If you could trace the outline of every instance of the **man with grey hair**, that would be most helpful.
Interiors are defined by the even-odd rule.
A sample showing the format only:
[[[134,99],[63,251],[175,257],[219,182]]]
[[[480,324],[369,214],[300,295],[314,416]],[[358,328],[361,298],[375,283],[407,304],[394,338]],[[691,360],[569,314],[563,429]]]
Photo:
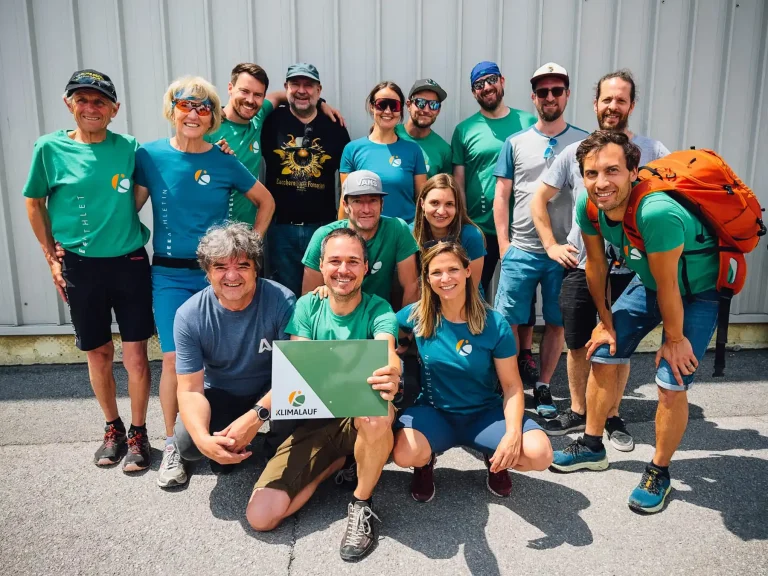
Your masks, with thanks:
[[[174,324],[178,386],[179,417],[174,430],[177,452],[182,459],[190,461],[208,457],[215,472],[229,473],[233,466],[251,455],[250,444],[261,427],[270,418],[272,341],[289,339],[285,331],[296,301],[294,294],[279,284],[259,277],[258,265],[263,251],[261,238],[246,223],[230,223],[210,228],[200,242],[197,252],[198,261],[205,272],[210,285],[190,298],[176,313]],[[178,456],[168,466],[180,467]],[[187,482],[185,473],[179,483]]]

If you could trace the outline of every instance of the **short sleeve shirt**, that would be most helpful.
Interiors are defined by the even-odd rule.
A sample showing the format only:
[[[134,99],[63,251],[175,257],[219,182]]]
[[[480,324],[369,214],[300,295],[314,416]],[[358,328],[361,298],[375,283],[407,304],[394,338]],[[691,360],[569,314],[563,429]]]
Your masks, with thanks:
[[[397,320],[390,305],[378,296],[362,293],[362,300],[352,313],[342,316],[337,315],[331,310],[329,298],[321,298],[317,295],[310,293],[299,298],[293,315],[286,329],[288,334],[313,340],[360,340],[371,339],[380,334],[389,334],[397,338]]]
[[[459,242],[466,252],[471,261],[484,257],[487,253],[484,239],[482,232],[474,225],[463,225],[459,237]],[[409,229],[413,234],[414,228],[414,223],[409,224]]]
[[[450,145],[438,134],[433,130],[424,138],[415,138],[407,133],[404,125],[400,124],[395,127],[395,132],[401,139],[416,143],[421,149],[423,153],[428,178],[440,173],[452,173],[452,153]]]

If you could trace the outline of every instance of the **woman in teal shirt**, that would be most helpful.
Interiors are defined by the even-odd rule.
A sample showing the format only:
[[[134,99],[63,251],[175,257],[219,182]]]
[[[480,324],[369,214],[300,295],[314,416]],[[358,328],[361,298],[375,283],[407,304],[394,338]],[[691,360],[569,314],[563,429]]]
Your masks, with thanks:
[[[414,338],[421,358],[421,375],[422,391],[414,406],[405,409],[398,418],[393,455],[396,465],[415,468],[410,488],[414,500],[428,503],[434,496],[433,470],[437,454],[456,446],[470,447],[483,453],[488,472],[487,487],[495,496],[506,497],[511,493],[510,468],[520,471],[545,470],[552,462],[552,449],[548,438],[541,428],[524,414],[524,394],[517,365],[516,346],[510,327],[501,314],[487,307],[471,279],[470,262],[463,248],[456,243],[440,242],[423,254],[421,299],[397,313],[400,330]],[[500,383],[503,397],[497,392]]]

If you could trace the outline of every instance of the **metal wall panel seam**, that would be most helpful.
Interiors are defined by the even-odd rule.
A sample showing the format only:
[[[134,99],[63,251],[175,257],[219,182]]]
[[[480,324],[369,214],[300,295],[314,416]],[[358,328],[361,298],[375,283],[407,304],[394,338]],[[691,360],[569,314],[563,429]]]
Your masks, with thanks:
[[[417,32],[416,47],[416,79],[420,79],[422,76],[423,62],[423,6],[423,0],[417,0],[416,7],[416,28]]]
[[[657,53],[657,43],[661,5],[664,0],[656,0],[652,14],[653,24],[650,42],[649,63],[649,67],[648,78],[649,78],[647,95],[648,104],[643,121],[643,134],[651,134],[650,124],[651,125],[653,105],[653,98],[655,86],[655,80]]]
[[[577,100],[578,85],[580,77],[579,71],[580,57],[580,48],[581,32],[583,16],[583,2],[578,2],[577,7],[577,17],[576,30],[573,41],[573,50],[574,58],[572,71],[569,76],[573,81],[569,84],[570,94],[569,100],[576,102]],[[574,106],[569,109],[570,123],[575,125],[576,107]],[[537,63],[537,68],[541,65]]]
[[[19,290],[18,273],[15,262],[15,246],[12,232],[11,217],[8,188],[7,172],[4,165],[2,132],[0,129],[0,231],[5,239],[5,246],[7,266],[5,267],[4,274],[6,281],[10,282],[10,294],[13,305],[11,311],[13,324],[18,327],[21,323],[21,306]]]
[[[126,133],[133,134],[132,119],[132,112],[130,104],[128,85],[128,81],[126,72],[127,66],[125,38],[124,24],[121,6],[121,0],[114,0],[113,4],[116,22],[117,46],[118,52],[118,72],[122,86],[122,98],[125,120],[126,118]]]
[[[503,59],[503,34],[504,0],[498,0],[497,5],[497,39],[496,60],[500,70],[504,70]]]
[[[37,134],[42,135],[44,131],[44,109],[42,104],[41,93],[39,82],[40,77],[34,20],[34,14],[31,2],[25,2],[26,10],[23,11],[27,32],[27,37],[29,41],[30,59],[31,85],[33,92],[33,100],[35,103],[35,108],[37,124]]]
[[[77,0],[70,0],[70,12],[72,20],[72,24],[73,44],[75,48],[76,69],[78,70],[82,68],[83,57],[82,52],[82,47],[80,37],[80,33],[78,25],[79,19],[79,8]]]
[[[206,60],[207,79],[211,82],[215,82],[214,69],[213,47],[212,36],[213,38],[211,11],[211,0],[203,0],[203,13],[204,35],[204,40]]]
[[[736,0],[732,0],[730,4],[730,8],[727,19],[727,28],[725,44],[725,54],[723,60],[723,65],[721,75],[721,82],[719,104],[719,112],[716,130],[716,151],[722,151],[722,142],[725,120],[727,100],[727,90],[730,71],[732,46],[733,42],[733,32],[735,24],[735,18]]]
[[[289,20],[291,32],[291,63],[297,62],[298,46],[298,24],[296,0],[290,0],[289,5]]]
[[[339,104],[340,109],[343,109],[341,81],[341,50],[340,46],[341,28],[340,0],[334,0],[334,41],[335,80],[336,94],[336,98]]]
[[[163,71],[165,78],[165,87],[170,86],[172,70],[170,51],[170,36],[167,0],[160,0],[160,25]],[[166,131],[169,137],[172,136],[172,129],[170,123],[166,123]]]
[[[247,38],[250,49],[250,62],[257,62],[256,53],[256,38],[254,34],[254,25],[255,19],[254,2],[258,0],[248,0],[246,5],[247,27]]]
[[[463,0],[457,0],[457,14],[456,23],[457,27],[456,34],[456,79],[455,94],[461,95],[461,77],[463,50]],[[455,99],[454,111],[455,109],[454,127],[461,121],[461,96]]]
[[[376,20],[374,41],[375,45],[375,62],[376,76],[379,82],[382,80],[382,18],[381,20],[382,7],[381,0],[376,0],[375,9]]]
[[[537,33],[536,44],[536,59],[534,63],[533,70],[535,70],[542,64],[540,64],[542,56],[542,46],[543,28],[544,24],[543,20],[544,6],[543,7],[544,0],[538,0],[538,17],[536,35]]]
[[[756,111],[757,115],[754,125],[755,127],[751,144],[752,151],[748,173],[747,186],[756,187],[755,176],[757,165],[757,159],[764,102],[766,77],[768,68],[768,7],[764,3],[763,8],[762,42],[761,59],[761,72],[758,87],[757,101]]]
[[[685,82],[683,86],[684,93],[681,99],[681,109],[682,123],[679,138],[679,148],[685,148],[690,145],[687,141],[690,110],[691,94],[691,87],[693,79],[694,57],[695,52],[698,12],[698,0],[690,0],[692,4],[692,10],[689,10],[688,43],[687,42],[688,49],[686,55],[686,75]]]
[[[621,28],[622,0],[615,0],[616,2],[614,25],[613,50],[612,56],[611,69],[616,71],[618,67],[619,50],[620,46]]]

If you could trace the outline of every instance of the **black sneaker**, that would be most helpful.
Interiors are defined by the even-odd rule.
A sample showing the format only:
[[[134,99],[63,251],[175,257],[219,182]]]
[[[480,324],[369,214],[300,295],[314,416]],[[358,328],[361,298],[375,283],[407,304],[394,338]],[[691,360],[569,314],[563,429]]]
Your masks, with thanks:
[[[348,505],[348,517],[346,529],[340,548],[340,555],[343,561],[357,561],[362,559],[374,549],[378,540],[378,529],[373,520],[381,521],[365,501],[357,501]]]
[[[526,354],[525,356],[521,355],[518,360],[518,367],[523,384],[530,387],[534,387],[539,378],[540,374],[535,362],[532,354]]]
[[[105,432],[103,442],[94,455],[94,461],[97,466],[110,466],[119,463],[125,455],[127,451],[127,437],[124,429],[120,430],[113,424],[108,424],[105,428]]]
[[[544,418],[554,418],[557,414],[557,409],[552,398],[549,386],[547,384],[534,388],[534,397],[536,404],[536,411],[538,415]]]
[[[586,422],[586,417],[578,414],[569,409],[560,414],[555,418],[544,423],[544,430],[548,436],[560,436],[569,433],[585,430]]]
[[[123,472],[135,472],[144,470],[150,466],[151,460],[150,444],[147,435],[146,430],[139,431],[131,428],[128,433],[127,438],[127,444],[128,452],[123,462]]]
[[[336,473],[334,480],[338,486],[355,488],[357,484],[357,471],[356,462],[353,455],[346,456],[346,459],[343,468]]]
[[[625,423],[619,416],[615,416],[606,420],[605,431],[612,446],[619,451],[628,452],[632,451],[634,448],[634,442],[633,438],[627,429]]]

